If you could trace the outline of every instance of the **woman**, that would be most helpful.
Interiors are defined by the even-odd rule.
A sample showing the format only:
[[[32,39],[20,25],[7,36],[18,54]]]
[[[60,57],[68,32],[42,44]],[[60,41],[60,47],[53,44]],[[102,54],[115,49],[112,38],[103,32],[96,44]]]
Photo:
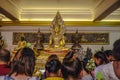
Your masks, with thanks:
[[[10,62],[10,51],[6,49],[2,48],[1,50],[0,48],[0,76],[3,75],[5,75],[9,73],[10,71],[9,60]]]
[[[35,57],[34,53],[32,49],[28,48],[24,47],[26,48],[23,48],[17,51],[17,52],[14,57],[12,62],[11,63],[11,70],[10,74],[7,75],[0,78],[0,80],[38,80],[38,78],[32,76],[34,70],[35,62]]]
[[[82,70],[82,66],[80,61],[78,59],[74,59],[76,60],[66,61],[64,62],[63,60],[61,71],[62,69],[62,73],[64,80],[80,80],[80,74]]]
[[[106,56],[108,61],[110,62],[114,60],[113,53],[112,55],[112,50],[108,50],[104,51],[104,52]]]
[[[64,80],[79,80],[80,73],[82,70],[82,66],[80,60],[77,58],[76,53],[75,51],[69,51],[65,56],[63,60],[61,69]]]
[[[49,56],[46,62],[47,63],[51,61],[52,60],[59,60],[59,57],[55,54],[53,54]],[[48,77],[48,73],[45,71],[43,74],[42,79],[44,79]]]
[[[81,64],[81,62],[78,58],[76,54],[77,54],[76,51],[69,51],[65,56],[63,60],[63,61],[62,65],[63,63],[62,69],[62,73],[65,80],[81,80],[79,79],[84,80],[93,80],[91,76],[87,73],[85,69],[85,65],[83,64]]]
[[[118,41],[117,39],[113,45],[113,55],[115,60],[105,65],[104,66],[103,71],[105,78],[105,80],[120,80],[120,39],[118,39]]]
[[[63,78],[61,78],[61,65],[60,61],[56,59],[51,59],[53,60],[48,61],[45,66],[46,72],[48,75],[46,79],[44,80],[63,80]]]
[[[86,67],[87,65],[83,60],[82,64],[83,68],[81,72],[82,79],[80,80],[93,80],[92,76]]]
[[[108,63],[107,59],[104,53],[100,51],[98,52],[94,55],[95,63],[97,67],[95,68],[94,73],[95,80],[97,79],[98,80],[100,79],[99,77],[99,76],[103,76],[101,79],[103,80],[104,80],[104,78],[103,73],[102,75],[103,71],[103,64],[104,66],[107,62]],[[99,75],[99,74],[100,74],[101,75]]]

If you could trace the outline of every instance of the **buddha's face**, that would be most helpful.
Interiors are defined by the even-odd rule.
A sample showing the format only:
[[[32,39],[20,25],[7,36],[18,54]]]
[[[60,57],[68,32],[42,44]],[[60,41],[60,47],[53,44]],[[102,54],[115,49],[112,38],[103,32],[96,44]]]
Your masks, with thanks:
[[[60,28],[59,25],[55,25],[54,29],[55,33],[59,33],[60,32]]]

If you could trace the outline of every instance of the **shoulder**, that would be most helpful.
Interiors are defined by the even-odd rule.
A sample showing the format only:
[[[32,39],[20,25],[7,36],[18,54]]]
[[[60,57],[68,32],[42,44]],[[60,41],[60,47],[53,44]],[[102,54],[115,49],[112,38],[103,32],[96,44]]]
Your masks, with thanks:
[[[105,66],[110,66],[114,63],[112,62],[110,62],[104,65]]]
[[[111,62],[109,63],[104,65],[103,68],[104,69],[108,69],[112,67],[113,65],[112,66],[113,62]]]
[[[0,76],[0,80],[12,80],[14,79],[10,77],[7,75],[3,75],[5,76]]]
[[[105,65],[101,65],[97,67],[96,67],[94,71],[94,74],[96,77],[99,72],[103,73],[103,66]]]
[[[5,80],[5,76],[0,76],[0,80]]]
[[[47,78],[43,80],[65,80],[63,78],[57,77],[49,77]]]
[[[37,77],[31,77],[27,80],[41,80]]]
[[[90,75],[83,76],[81,80],[93,80],[92,76],[89,74]]]
[[[106,74],[110,74],[111,71],[113,74],[114,71],[113,66],[113,62],[111,62],[109,63],[104,65],[103,68],[103,72]]]
[[[95,71],[97,71],[103,69],[103,65],[101,65],[97,67],[96,66]]]

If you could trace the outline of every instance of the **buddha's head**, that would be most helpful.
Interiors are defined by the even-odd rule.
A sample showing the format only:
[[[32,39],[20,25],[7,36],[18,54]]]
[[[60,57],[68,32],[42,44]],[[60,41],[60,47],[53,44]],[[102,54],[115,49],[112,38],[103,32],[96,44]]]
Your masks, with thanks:
[[[59,25],[58,23],[54,25],[53,28],[55,33],[59,33],[60,31],[60,23]]]

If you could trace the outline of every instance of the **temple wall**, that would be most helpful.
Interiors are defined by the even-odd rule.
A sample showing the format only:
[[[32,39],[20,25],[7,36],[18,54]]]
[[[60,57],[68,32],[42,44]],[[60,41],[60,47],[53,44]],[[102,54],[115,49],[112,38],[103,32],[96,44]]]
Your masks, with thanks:
[[[80,33],[81,32],[108,32],[109,34],[109,38],[110,42],[109,45],[86,45],[82,45],[82,46],[84,49],[85,51],[87,47],[90,47],[92,50],[94,52],[99,49],[101,49],[102,46],[105,48],[103,49],[112,49],[112,44],[113,46],[114,41],[120,38],[120,27],[110,27],[106,26],[108,27],[104,26],[100,27],[99,26],[93,27],[89,26],[91,27],[85,27],[87,26],[81,27],[82,26],[78,27],[68,26],[66,28],[66,33],[75,33],[76,29],[78,29]],[[40,28],[41,32],[50,32],[49,27],[50,26],[39,26],[41,27],[35,26],[4,26],[0,28],[0,30],[6,45],[5,46],[6,48],[12,51],[16,45],[12,45],[12,38],[13,32],[37,32],[38,28]],[[67,47],[71,47],[73,45],[66,45]],[[43,45],[46,46],[48,45]]]

